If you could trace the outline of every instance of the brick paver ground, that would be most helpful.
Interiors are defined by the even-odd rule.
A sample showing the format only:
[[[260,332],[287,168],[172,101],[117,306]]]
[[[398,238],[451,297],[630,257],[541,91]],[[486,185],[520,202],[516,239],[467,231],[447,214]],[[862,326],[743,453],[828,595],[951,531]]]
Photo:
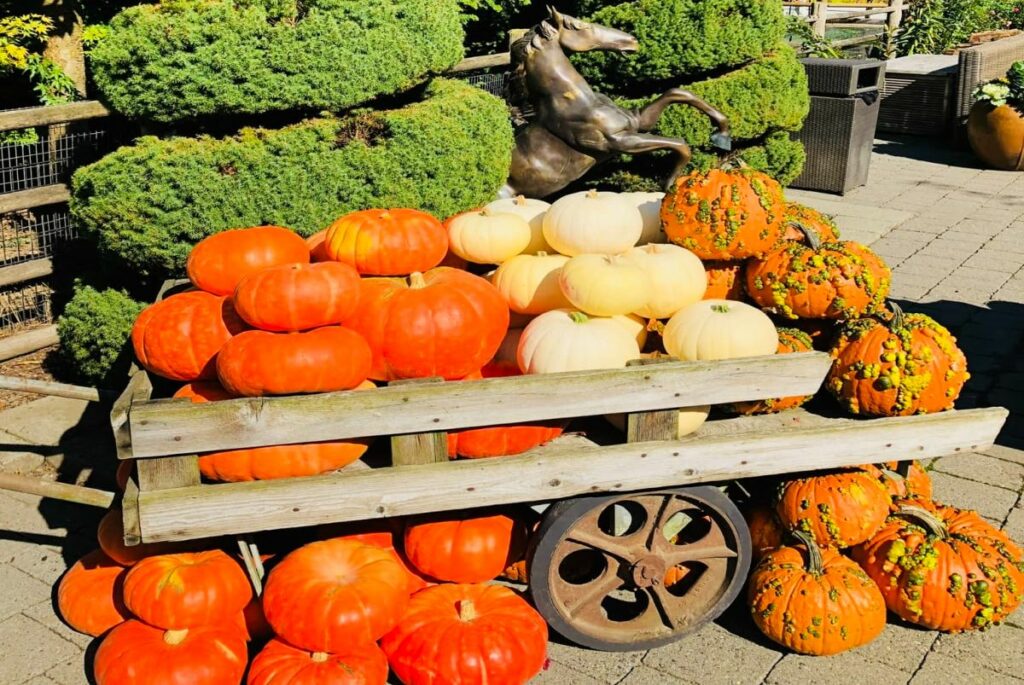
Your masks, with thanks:
[[[836,216],[846,238],[867,242],[894,267],[893,297],[904,302],[907,309],[928,312],[956,331],[968,356],[972,377],[958,407],[1004,405],[1013,412],[996,446],[983,453],[935,461],[933,475],[937,499],[976,509],[1024,543],[1024,354],[1024,174],[981,170],[969,154],[950,151],[928,138],[877,142],[869,184],[842,197],[791,190],[790,196]],[[949,685],[1024,683],[1024,608],[1001,627],[982,633],[946,637],[892,621],[878,640],[862,649],[829,658],[810,658],[787,654],[756,633],[739,604],[714,623],[674,645],[644,653],[611,654],[586,651],[554,640],[550,647],[551,667],[535,681],[544,685],[586,685],[592,683],[659,685],[682,683],[756,685],[859,683]],[[68,563],[93,546],[97,511],[26,496],[0,494],[0,685],[82,685],[91,641],[67,629],[53,614],[52,587]],[[8,427],[0,414],[0,428]]]

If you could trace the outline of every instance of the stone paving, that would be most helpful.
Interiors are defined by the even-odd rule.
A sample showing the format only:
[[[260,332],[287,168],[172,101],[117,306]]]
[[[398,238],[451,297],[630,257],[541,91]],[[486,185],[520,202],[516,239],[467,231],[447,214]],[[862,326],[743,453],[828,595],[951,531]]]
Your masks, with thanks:
[[[974,509],[1024,543],[1024,355],[1024,174],[979,170],[970,154],[951,151],[929,139],[901,139],[877,142],[869,184],[842,197],[797,191],[787,195],[836,216],[845,237],[869,243],[894,267],[893,297],[905,303],[907,309],[928,312],[956,331],[969,359],[972,376],[959,407],[1004,405],[1013,412],[996,446],[982,453],[934,461],[932,474],[937,499]],[[921,683],[940,685],[1024,683],[1024,608],[1003,625],[984,633],[943,636],[892,621],[880,638],[864,648],[829,658],[811,658],[785,653],[759,635],[738,603],[717,621],[674,645],[649,652],[614,654],[585,651],[554,640],[550,646],[551,665],[535,682],[544,685],[624,684],[766,685],[870,682],[874,685]],[[0,491],[0,685],[80,685],[86,682],[83,664],[94,647],[90,639],[70,631],[53,614],[53,586],[68,564],[92,548],[99,511]],[[86,474],[83,444],[94,454],[108,448],[107,437],[87,443],[80,437],[101,435],[103,418],[80,403],[45,400],[0,415],[0,462],[9,470],[37,464],[40,454],[57,463],[67,481]],[[86,414],[74,431],[53,435],[51,415],[74,420],[77,414]]]

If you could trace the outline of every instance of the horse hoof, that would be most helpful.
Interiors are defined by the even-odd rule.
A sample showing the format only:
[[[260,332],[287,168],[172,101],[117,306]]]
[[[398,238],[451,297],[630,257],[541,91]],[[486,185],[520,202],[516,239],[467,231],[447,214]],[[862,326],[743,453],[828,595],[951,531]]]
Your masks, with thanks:
[[[727,132],[714,132],[711,137],[711,142],[713,146],[724,151],[732,151],[731,135]]]

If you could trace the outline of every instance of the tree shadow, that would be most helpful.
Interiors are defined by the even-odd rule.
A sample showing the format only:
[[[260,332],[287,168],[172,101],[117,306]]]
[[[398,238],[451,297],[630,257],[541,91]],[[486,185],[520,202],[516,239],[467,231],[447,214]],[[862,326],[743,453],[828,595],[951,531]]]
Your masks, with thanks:
[[[971,169],[982,169],[986,168],[968,147],[951,142],[949,138],[879,133],[875,141],[873,151],[878,154]]]

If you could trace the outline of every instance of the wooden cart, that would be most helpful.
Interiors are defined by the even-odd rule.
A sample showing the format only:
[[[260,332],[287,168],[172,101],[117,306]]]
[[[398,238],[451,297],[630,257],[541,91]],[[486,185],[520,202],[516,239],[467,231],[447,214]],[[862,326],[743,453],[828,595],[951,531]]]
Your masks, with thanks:
[[[825,353],[811,352],[711,362],[643,361],[626,368],[445,383],[437,379],[403,382],[369,391],[241,399],[195,405],[187,400],[155,399],[148,374],[138,370],[114,407],[112,418],[119,458],[139,460],[122,502],[127,543],[181,540],[516,503],[547,504],[527,560],[531,595],[538,609],[558,632],[580,644],[604,650],[646,649],[671,642],[719,615],[741,592],[751,560],[749,533],[737,507],[714,485],[744,478],[886,461],[932,457],[982,449],[992,444],[1008,413],[1002,408],[951,411],[933,415],[865,420],[825,418],[800,410],[774,415],[709,421],[694,435],[677,440],[677,408],[815,393],[831,366]],[[373,469],[359,462],[334,474],[271,481],[201,484],[196,454],[218,450],[373,436],[390,439],[391,465]],[[627,413],[626,442],[601,446],[579,435],[566,435],[526,454],[492,459],[448,461],[445,431],[500,424]],[[243,537],[240,546],[258,585],[258,557]],[[684,581],[667,587],[663,580],[669,568],[686,570]]]

